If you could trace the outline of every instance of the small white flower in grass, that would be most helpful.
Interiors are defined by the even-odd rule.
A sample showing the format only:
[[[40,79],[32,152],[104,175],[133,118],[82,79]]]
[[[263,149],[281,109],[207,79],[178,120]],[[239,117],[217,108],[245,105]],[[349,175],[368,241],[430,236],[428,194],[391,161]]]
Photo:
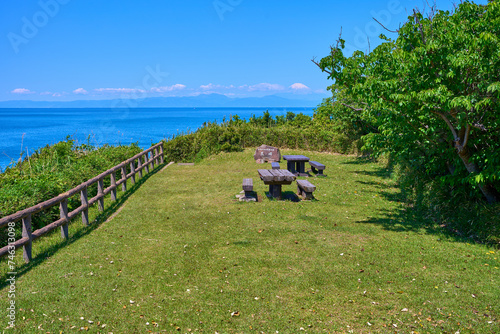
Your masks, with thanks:
[[[373,325],[369,322],[367,322],[368,327],[369,326],[371,326]]]
[[[136,301],[130,300],[130,304],[134,304],[135,302]]]

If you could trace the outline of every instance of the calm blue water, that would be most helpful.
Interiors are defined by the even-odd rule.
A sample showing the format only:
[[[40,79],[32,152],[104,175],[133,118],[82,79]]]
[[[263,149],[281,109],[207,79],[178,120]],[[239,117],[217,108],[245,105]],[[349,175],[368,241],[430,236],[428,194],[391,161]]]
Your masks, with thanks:
[[[39,109],[15,109],[5,108],[0,110],[0,167],[3,171],[10,163],[19,159],[21,151],[30,153],[39,148],[65,140],[68,134],[80,144],[87,143],[88,137],[91,145],[100,146],[104,144],[116,145],[137,142],[143,149],[154,143],[182,132],[194,131],[205,122],[221,122],[224,118],[228,119],[233,115],[237,115],[244,119],[249,119],[252,115],[261,116],[266,109],[274,116],[279,115],[285,115],[287,111],[313,116],[313,108],[166,108],[116,109],[106,108],[82,109],[47,108]]]

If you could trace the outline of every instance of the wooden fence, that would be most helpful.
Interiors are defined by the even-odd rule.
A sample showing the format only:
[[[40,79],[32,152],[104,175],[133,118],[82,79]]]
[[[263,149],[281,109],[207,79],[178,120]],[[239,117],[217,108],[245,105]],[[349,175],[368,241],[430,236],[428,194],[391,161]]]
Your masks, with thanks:
[[[97,202],[99,211],[104,211],[104,198],[107,194],[111,194],[111,200],[116,201],[116,189],[121,185],[122,191],[126,191],[127,187],[127,180],[129,177],[134,185],[137,172],[141,178],[144,170],[148,173],[154,169],[155,164],[164,164],[164,159],[163,144],[159,143],[93,178],[68,191],[42,203],[36,205],[0,219],[0,228],[7,226],[12,227],[16,221],[22,220],[22,238],[0,249],[0,258],[8,254],[13,254],[17,248],[23,247],[23,258],[27,264],[32,258],[32,241],[46,234],[56,228],[61,226],[61,234],[63,238],[68,239],[68,224],[74,217],[81,213],[82,221],[85,226],[89,225],[88,208]],[[31,219],[32,215],[55,206],[59,204],[60,212],[60,219],[32,232],[31,223]],[[73,211],[68,212],[68,199],[72,196],[80,193],[81,205]],[[97,195],[89,199],[87,195],[87,188],[97,182]],[[104,178],[110,177],[110,186],[104,189]],[[116,173],[121,170],[121,178],[116,181]],[[130,166],[130,173],[127,175],[127,166]]]

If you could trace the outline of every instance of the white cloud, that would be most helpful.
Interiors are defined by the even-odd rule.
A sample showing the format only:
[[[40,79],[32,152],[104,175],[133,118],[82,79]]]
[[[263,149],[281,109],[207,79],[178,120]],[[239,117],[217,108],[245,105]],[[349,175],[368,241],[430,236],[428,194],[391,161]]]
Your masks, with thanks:
[[[47,91],[45,92],[40,93],[40,95],[51,95],[54,93]]]
[[[182,84],[176,84],[169,86],[155,87],[151,88],[152,93],[153,92],[160,93],[173,91],[177,90],[181,90],[186,88],[186,86]]]
[[[293,90],[309,90],[311,89],[307,86],[301,83],[295,83],[290,86],[290,88]]]
[[[220,85],[215,85],[211,83],[207,84],[209,85],[202,85],[199,87],[203,90],[210,90],[214,89],[218,87],[220,87]]]
[[[254,91],[279,91],[284,90],[284,87],[282,85],[276,84],[264,83],[260,83],[255,85],[249,86],[243,85],[245,86],[240,86],[241,89],[247,88],[247,90],[251,92]]]
[[[72,92],[75,94],[88,94],[88,93],[85,89],[81,88],[77,88],[79,89],[76,89]]]
[[[99,88],[94,90],[98,92],[111,93],[126,93],[124,94],[131,93],[145,93],[145,90],[137,88]]]
[[[51,95],[54,97],[59,97],[63,96],[59,93],[55,93]]]
[[[233,89],[236,87],[232,85],[227,86],[209,83],[208,85],[202,85],[199,87],[203,90],[222,90]]]
[[[35,93],[29,90],[30,89],[21,88],[17,88],[13,90],[12,89],[11,93],[16,94],[30,94]]]

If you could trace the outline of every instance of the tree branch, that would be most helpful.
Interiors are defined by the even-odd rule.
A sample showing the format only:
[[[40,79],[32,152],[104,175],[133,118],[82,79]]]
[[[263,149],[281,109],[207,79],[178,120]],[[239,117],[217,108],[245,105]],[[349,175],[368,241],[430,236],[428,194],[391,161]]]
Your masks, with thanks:
[[[341,27],[339,35],[335,48],[332,46],[330,46],[330,55],[332,58],[332,62],[333,64],[334,54],[339,48],[339,45],[342,33],[342,27]],[[322,67],[319,62],[316,61],[315,57],[312,57],[314,58],[310,60],[317,66],[324,72],[325,72],[331,76],[332,75],[332,71],[329,71]]]
[[[374,20],[386,30],[392,33],[399,33],[399,29],[395,31],[391,30],[387,28],[381,23],[376,19],[373,17],[372,17]]]
[[[478,123],[474,123],[473,125],[472,123],[472,127],[476,128],[482,131],[488,131],[486,127],[482,124]]]
[[[347,107],[355,111],[362,111],[365,109],[361,108],[356,108],[350,105],[340,102],[343,106]]]
[[[419,25],[419,29],[421,34],[422,41],[425,45],[426,43],[423,28],[423,27],[418,17],[416,10],[415,9],[413,10],[415,19],[417,24]]]
[[[327,74],[332,75],[332,72],[331,72],[327,70],[322,68],[319,63],[314,59],[316,58],[314,58],[310,60],[324,72],[329,73]]]
[[[449,128],[452,133],[453,137],[455,141],[459,140],[459,138],[455,129],[451,123],[445,115],[439,112],[435,111],[430,111],[433,113],[437,115],[443,119],[445,121]]]
[[[470,126],[471,125],[467,124],[466,131],[464,137],[463,143],[462,146],[462,150],[467,145],[469,137],[470,131]]]

